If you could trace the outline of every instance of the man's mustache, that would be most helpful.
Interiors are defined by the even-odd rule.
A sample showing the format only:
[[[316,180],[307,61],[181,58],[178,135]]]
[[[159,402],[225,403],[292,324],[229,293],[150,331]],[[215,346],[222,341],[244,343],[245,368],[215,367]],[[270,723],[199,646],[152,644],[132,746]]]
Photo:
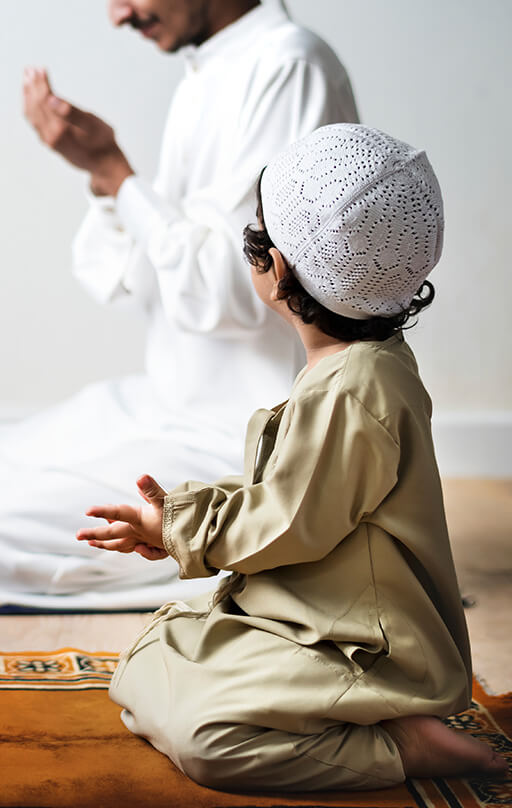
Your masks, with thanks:
[[[152,15],[146,19],[141,19],[134,13],[130,18],[126,20],[126,23],[136,30],[140,30],[148,27],[158,21],[158,16]]]

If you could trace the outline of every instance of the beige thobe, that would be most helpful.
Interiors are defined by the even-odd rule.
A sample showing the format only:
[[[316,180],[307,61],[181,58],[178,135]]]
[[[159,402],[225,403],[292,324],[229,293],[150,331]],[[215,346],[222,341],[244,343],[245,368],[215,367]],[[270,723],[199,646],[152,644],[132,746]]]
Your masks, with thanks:
[[[163,536],[168,551],[179,563],[181,577],[208,576],[220,569],[233,570],[232,591],[210,609],[205,602],[169,604],[161,610],[152,627],[121,662],[111,688],[112,698],[124,707],[123,718],[129,729],[146,737],[194,779],[220,788],[305,790],[341,788],[363,789],[391,785],[405,778],[397,747],[378,722],[401,716],[425,714],[443,716],[466,709],[471,695],[471,670],[468,639],[448,540],[441,489],[430,433],[431,402],[420,380],[412,352],[400,337],[381,342],[361,342],[321,360],[311,371],[299,373],[287,404],[255,413],[248,427],[244,478],[228,478],[211,485],[188,481],[166,497]]]

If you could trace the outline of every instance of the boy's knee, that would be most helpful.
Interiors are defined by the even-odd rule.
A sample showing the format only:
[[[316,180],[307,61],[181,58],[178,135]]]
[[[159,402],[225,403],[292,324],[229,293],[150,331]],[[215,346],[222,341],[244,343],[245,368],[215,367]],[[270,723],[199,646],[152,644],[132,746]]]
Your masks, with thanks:
[[[221,789],[228,789],[233,787],[236,745],[232,736],[237,728],[222,724],[196,722],[195,724],[190,723],[184,731],[180,732],[179,736],[174,745],[174,760],[184,773],[197,783],[207,787]]]

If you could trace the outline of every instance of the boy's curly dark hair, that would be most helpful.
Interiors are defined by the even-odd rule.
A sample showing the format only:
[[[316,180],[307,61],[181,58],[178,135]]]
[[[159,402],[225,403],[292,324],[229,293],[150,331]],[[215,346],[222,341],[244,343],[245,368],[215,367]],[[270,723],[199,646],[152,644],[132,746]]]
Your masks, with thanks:
[[[292,272],[291,268],[287,265],[287,272],[278,285],[280,298],[285,299],[290,310],[302,318],[303,323],[316,325],[320,330],[330,336],[343,341],[368,340],[382,341],[401,331],[409,320],[430,304],[434,300],[435,291],[431,282],[425,280],[417,292],[408,308],[390,317],[377,316],[362,320],[351,318],[332,312],[319,303],[305,290]],[[275,247],[265,227],[261,197],[261,174],[257,186],[257,218],[261,227],[250,225],[246,226],[243,232],[244,240],[244,254],[251,265],[257,267],[259,272],[268,272],[272,265],[272,259],[269,253],[270,248]],[[411,328],[415,322],[406,327]]]

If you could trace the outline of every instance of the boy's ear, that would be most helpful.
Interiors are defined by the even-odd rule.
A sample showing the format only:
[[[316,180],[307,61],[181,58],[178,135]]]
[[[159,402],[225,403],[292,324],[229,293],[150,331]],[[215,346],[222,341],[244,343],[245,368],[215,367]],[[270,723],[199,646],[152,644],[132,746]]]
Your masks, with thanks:
[[[269,254],[272,258],[273,264],[270,270],[273,273],[274,281],[273,287],[271,293],[271,299],[275,301],[280,299],[279,296],[279,287],[278,289],[279,282],[284,276],[286,274],[287,268],[286,262],[278,248],[272,247],[269,250]]]

